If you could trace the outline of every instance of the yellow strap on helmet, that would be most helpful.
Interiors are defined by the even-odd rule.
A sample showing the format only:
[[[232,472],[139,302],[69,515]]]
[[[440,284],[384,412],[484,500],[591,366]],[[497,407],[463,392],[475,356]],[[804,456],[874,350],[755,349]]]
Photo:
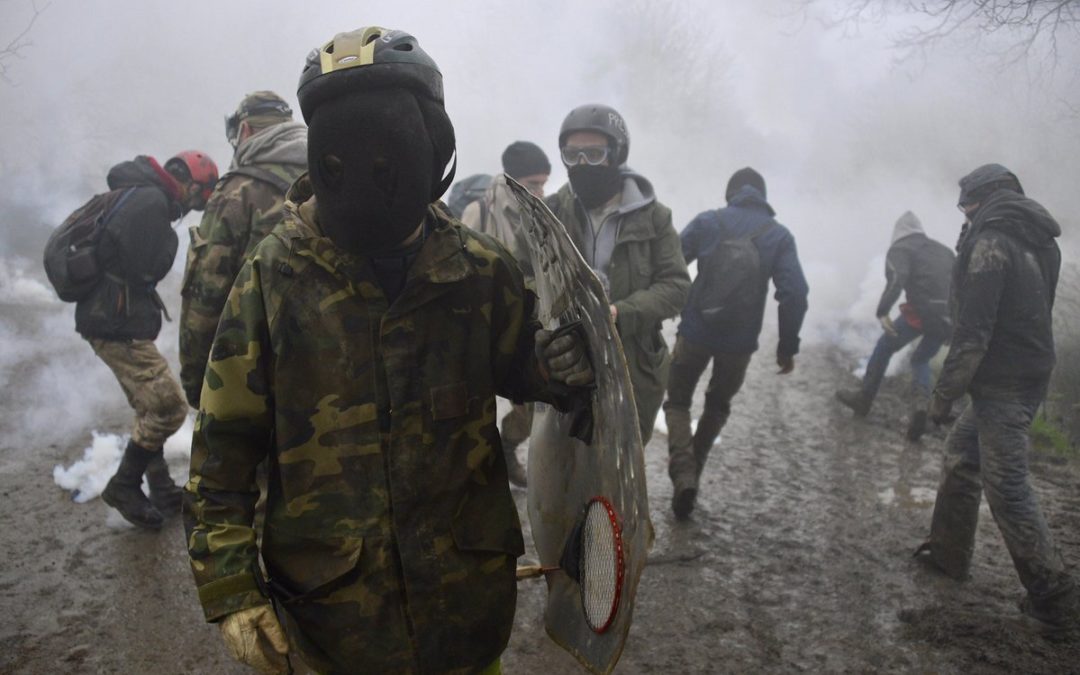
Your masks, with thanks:
[[[384,27],[372,26],[350,32],[338,34],[320,50],[321,70],[323,74],[347,68],[374,64],[375,41],[388,31]]]

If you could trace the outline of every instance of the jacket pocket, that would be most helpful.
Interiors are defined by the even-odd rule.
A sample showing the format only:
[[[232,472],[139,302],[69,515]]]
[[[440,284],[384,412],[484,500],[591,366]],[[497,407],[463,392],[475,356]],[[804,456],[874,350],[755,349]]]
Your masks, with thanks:
[[[524,540],[508,486],[489,486],[482,489],[476,488],[462,500],[451,522],[451,532],[457,551],[499,553],[516,558],[524,554]]]
[[[189,297],[196,277],[195,271],[200,265],[206,253],[208,246],[208,241],[198,230],[198,226],[194,226],[189,229],[190,238],[190,242],[187,254],[183,279],[181,289],[181,293],[183,297]]]
[[[266,526],[262,550],[270,578],[270,587],[276,598],[287,603],[313,601],[327,596],[337,589],[353,580],[358,569],[364,541],[362,537],[321,537],[296,535],[271,526]]]
[[[432,387],[430,391],[430,410],[433,421],[451,419],[465,415],[468,411],[469,400],[468,395],[468,388],[465,381],[451,384]]]

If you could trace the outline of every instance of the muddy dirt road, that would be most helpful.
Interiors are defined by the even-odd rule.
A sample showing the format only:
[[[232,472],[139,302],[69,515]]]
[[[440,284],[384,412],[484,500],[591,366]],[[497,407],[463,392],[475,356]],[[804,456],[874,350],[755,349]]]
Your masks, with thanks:
[[[764,349],[754,362],[729,424],[704,473],[701,499],[691,521],[678,524],[670,514],[664,435],[656,434],[647,449],[648,481],[657,539],[639,591],[634,625],[617,673],[825,672],[1077,672],[1080,668],[1080,639],[1075,635],[1049,640],[1022,621],[1015,605],[1023,593],[989,512],[983,507],[972,579],[958,584],[924,571],[909,555],[928,529],[944,433],[931,433],[919,445],[904,442],[899,381],[890,381],[867,421],[856,421],[831,398],[834,389],[849,382],[850,362],[825,348],[807,348],[791,377],[777,377]],[[202,622],[186,560],[181,524],[176,517],[158,534],[115,527],[100,499],[79,505],[52,482],[52,466],[78,460],[87,439],[41,446],[11,444],[0,434],[0,488],[4,524],[0,557],[0,671],[15,673],[245,673],[230,660],[215,628]],[[543,583],[522,584],[514,636],[503,661],[507,673],[579,673],[573,661],[546,638],[542,626]],[[1057,542],[1071,566],[1080,560],[1080,473],[1074,465],[1035,461],[1035,483]],[[20,412],[16,398],[6,392],[0,429],[11,428]],[[121,407],[106,423],[121,433],[128,414]],[[518,506],[525,515],[525,493],[518,492]],[[185,471],[177,462],[174,477]]]

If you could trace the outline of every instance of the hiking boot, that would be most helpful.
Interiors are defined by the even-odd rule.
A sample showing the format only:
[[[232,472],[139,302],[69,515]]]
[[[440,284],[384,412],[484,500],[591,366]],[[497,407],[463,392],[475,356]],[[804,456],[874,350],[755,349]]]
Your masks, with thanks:
[[[157,451],[149,462],[145,473],[150,490],[149,500],[157,510],[164,515],[171,515],[179,512],[182,504],[183,490],[173,482],[162,451]]]
[[[862,390],[838,390],[835,395],[836,399],[854,411],[855,417],[865,417],[868,413],[871,406],[872,400],[863,393]]]
[[[669,473],[673,486],[672,509],[676,518],[682,520],[688,518],[694,508],[698,486],[698,472],[693,462],[693,456],[687,452],[672,456],[669,466]]]
[[[143,474],[154,453],[129,441],[117,470],[101,494],[102,499],[106,504],[115,509],[127,520],[137,526],[150,529],[159,529],[163,523],[163,517],[143,492],[141,487]]]
[[[517,487],[523,488],[527,488],[527,473],[526,468],[518,459],[516,453],[516,448],[506,448],[504,451],[506,461],[508,477],[511,484]]]
[[[690,484],[685,483],[675,485],[672,501],[672,509],[675,516],[678,520],[683,520],[688,519],[694,508],[698,489],[696,483]]]

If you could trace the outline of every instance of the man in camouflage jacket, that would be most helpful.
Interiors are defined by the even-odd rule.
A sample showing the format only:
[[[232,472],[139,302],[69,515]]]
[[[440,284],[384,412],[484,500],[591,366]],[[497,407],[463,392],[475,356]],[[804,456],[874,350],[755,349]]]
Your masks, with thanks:
[[[261,240],[283,219],[284,197],[289,185],[306,170],[306,126],[292,120],[292,111],[286,102],[273,92],[259,91],[245,96],[234,114],[225,119],[227,135],[235,150],[232,166],[216,187],[200,224],[190,230],[190,241],[183,285],[180,324],[180,378],[188,403],[198,409],[204,372],[221,312],[234,279],[244,260]]]
[[[453,131],[443,109],[438,69],[408,33],[371,28],[340,35],[309,58],[298,95],[309,127],[310,176],[299,179],[289,192],[285,223],[260,243],[240,271],[222,314],[203,386],[185,506],[190,559],[205,617],[220,622],[225,640],[236,657],[267,672],[282,671],[285,648],[318,672],[463,673],[497,667],[512,626],[516,595],[515,560],[524,548],[495,421],[495,396],[565,405],[570,402],[549,392],[549,381],[579,392],[593,379],[590,365],[577,339],[539,330],[532,295],[506,248],[450,219],[439,204],[424,204],[401,221],[410,187],[401,181],[389,208],[369,210],[367,177],[386,169],[403,182],[425,173],[425,200],[446,190],[440,178],[453,152]],[[260,540],[252,522],[257,498],[256,465],[270,464],[265,520]],[[341,176],[361,176],[348,190],[336,191]]]

